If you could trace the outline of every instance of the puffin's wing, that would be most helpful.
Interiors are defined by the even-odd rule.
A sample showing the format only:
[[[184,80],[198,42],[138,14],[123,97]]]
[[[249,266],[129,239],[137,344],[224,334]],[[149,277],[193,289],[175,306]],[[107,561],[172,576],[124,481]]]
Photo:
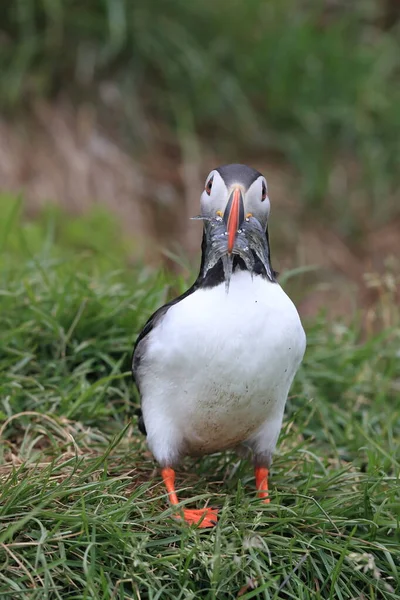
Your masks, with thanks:
[[[145,324],[138,336],[135,343],[132,356],[132,378],[138,390],[141,402],[142,402],[140,387],[140,363],[146,351],[147,336],[157,325],[164,316],[170,307],[182,300],[196,290],[198,286],[199,276],[192,286],[185,292],[176,298],[167,303],[154,312]],[[146,436],[146,431],[141,408],[136,411],[138,418],[138,426],[140,431]]]
[[[140,369],[139,369],[141,361],[146,351],[146,344],[148,335],[162,318],[169,308],[171,304],[166,304],[153,313],[149,319],[148,319],[140,333],[135,343],[132,356],[132,377],[139,393],[140,399],[142,401],[140,389]],[[141,408],[136,411],[138,418],[138,426],[140,431],[146,436],[146,431]]]
[[[156,310],[145,324],[143,328],[139,334],[134,346],[132,357],[132,376],[140,394],[140,384],[138,371],[141,360],[145,352],[146,342],[146,338],[148,335],[154,328],[168,310],[173,303],[169,303]]]

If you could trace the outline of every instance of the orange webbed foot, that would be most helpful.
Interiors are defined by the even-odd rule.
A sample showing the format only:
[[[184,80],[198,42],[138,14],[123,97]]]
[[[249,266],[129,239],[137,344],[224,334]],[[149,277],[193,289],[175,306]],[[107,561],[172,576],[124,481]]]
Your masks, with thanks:
[[[218,510],[210,508],[205,508],[203,509],[183,509],[183,517],[185,522],[189,525],[196,525],[200,528],[210,528],[214,527],[217,523],[218,519]],[[180,519],[181,517],[177,515],[176,518]]]

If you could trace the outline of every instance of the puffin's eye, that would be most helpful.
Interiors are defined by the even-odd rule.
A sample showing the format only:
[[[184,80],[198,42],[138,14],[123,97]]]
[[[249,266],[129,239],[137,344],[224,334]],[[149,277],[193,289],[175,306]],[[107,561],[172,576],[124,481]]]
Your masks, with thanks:
[[[206,185],[205,190],[208,195],[210,195],[212,187],[213,181],[213,175],[208,181]]]
[[[267,190],[265,182],[263,182],[262,185],[262,194],[261,201],[264,201],[266,199],[267,195]]]

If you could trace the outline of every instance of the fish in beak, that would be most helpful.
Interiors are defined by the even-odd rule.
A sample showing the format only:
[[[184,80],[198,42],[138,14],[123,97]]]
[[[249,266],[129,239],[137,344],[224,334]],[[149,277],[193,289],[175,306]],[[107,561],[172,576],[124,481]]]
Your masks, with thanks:
[[[235,187],[231,193],[223,215],[214,217],[204,216],[192,217],[204,221],[205,244],[204,253],[204,277],[220,260],[223,267],[226,291],[229,292],[229,286],[234,266],[234,257],[239,257],[244,263],[245,267],[250,273],[254,272],[256,261],[260,261],[264,268],[266,276],[273,282],[275,278],[269,261],[269,245],[266,233],[257,219],[249,214],[245,216],[245,209],[242,192],[239,187]]]

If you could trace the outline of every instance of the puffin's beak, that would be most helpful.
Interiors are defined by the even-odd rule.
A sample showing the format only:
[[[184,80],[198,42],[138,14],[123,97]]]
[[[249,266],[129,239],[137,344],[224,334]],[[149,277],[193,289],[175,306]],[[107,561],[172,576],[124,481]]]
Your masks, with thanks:
[[[229,200],[225,209],[223,218],[226,225],[228,237],[228,253],[231,254],[234,246],[237,232],[244,219],[244,208],[243,197],[240,188],[235,188],[231,194]]]

